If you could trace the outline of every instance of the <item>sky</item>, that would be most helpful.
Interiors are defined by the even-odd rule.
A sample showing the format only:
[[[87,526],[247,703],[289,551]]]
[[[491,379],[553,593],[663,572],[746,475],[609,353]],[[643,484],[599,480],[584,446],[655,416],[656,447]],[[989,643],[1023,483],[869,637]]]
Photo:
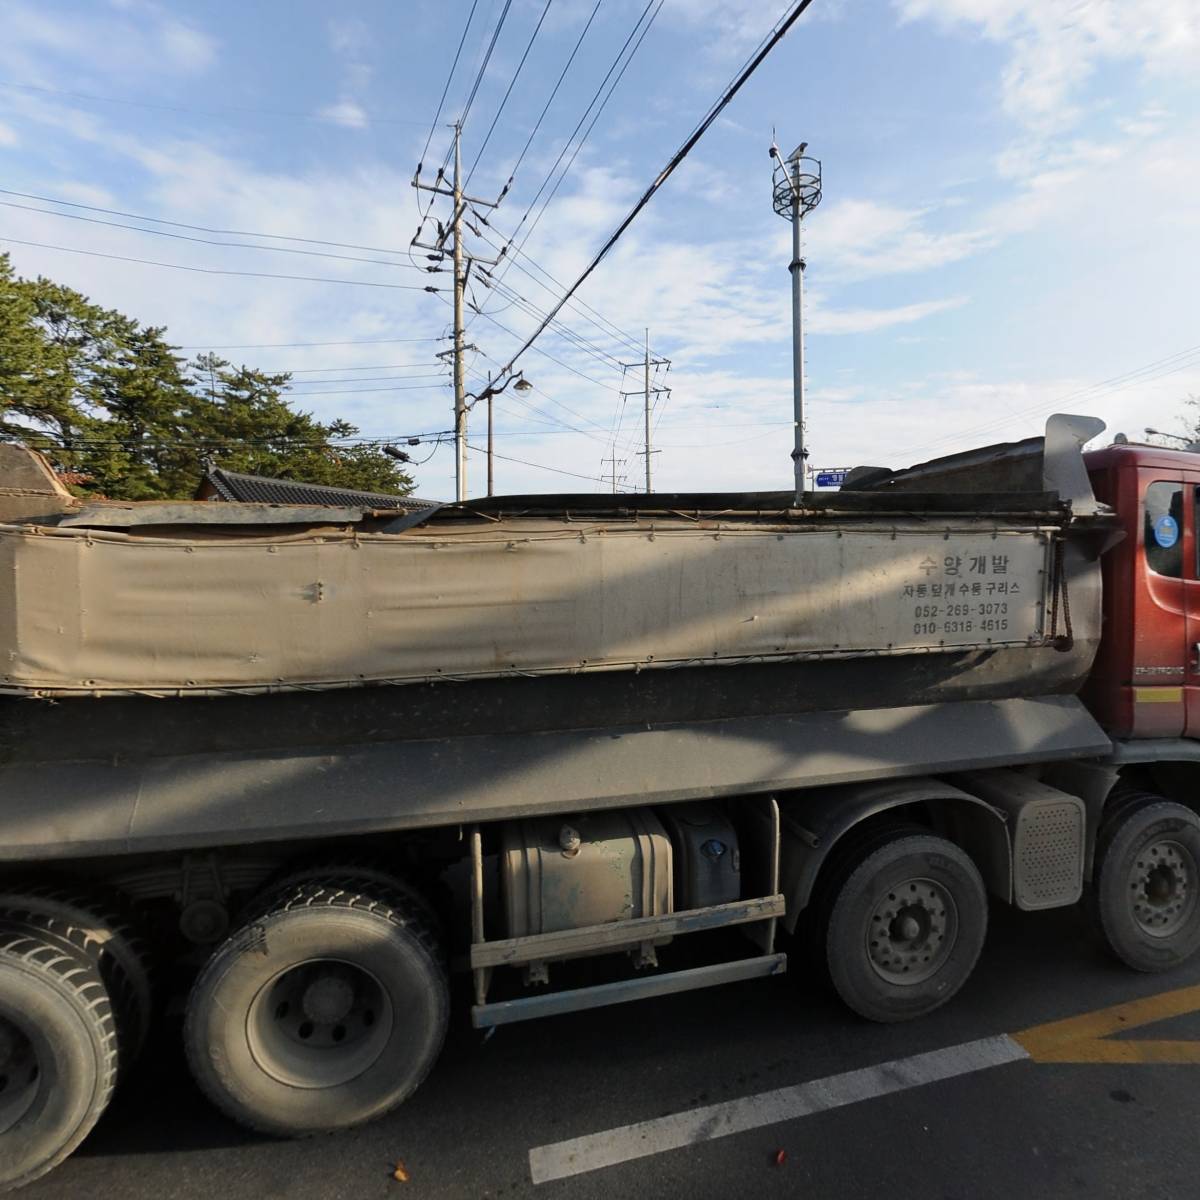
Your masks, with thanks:
[[[787,154],[801,140],[822,163],[823,201],[805,220],[807,436],[813,467],[901,466],[955,450],[1038,434],[1052,411],[1092,413],[1136,439],[1147,426],[1180,430],[1200,387],[1200,0],[815,0],[549,328],[517,362],[533,388],[495,399],[496,491],[518,494],[643,486],[642,394],[645,337],[655,358],[652,459],[655,491],[789,488],[792,427],[790,229],[771,206],[771,136]],[[23,276],[45,275],[157,327],[187,354],[211,350],[238,364],[294,372],[292,402],[322,418],[346,417],[372,438],[409,439],[418,493],[453,496],[452,397],[448,369],[451,275],[410,243],[426,210],[422,241],[434,239],[449,202],[411,187],[416,167],[433,183],[459,117],[469,195],[496,207],[473,209],[466,250],[500,265],[472,269],[468,300],[468,388],[478,393],[583,270],[785,10],[782,0],[369,0],[332,5],[311,1],[0,0],[0,243]],[[485,490],[483,405],[470,413],[468,492]]]

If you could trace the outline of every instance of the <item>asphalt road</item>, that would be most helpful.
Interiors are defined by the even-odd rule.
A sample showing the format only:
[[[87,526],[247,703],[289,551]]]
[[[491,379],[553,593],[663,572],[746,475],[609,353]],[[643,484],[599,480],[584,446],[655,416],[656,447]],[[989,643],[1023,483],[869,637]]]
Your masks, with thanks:
[[[178,1026],[168,1021],[145,1063],[82,1148],[56,1172],[21,1193],[30,1200],[100,1197],[245,1200],[284,1196],[370,1200],[376,1197],[536,1197],[548,1200],[654,1195],[831,1197],[900,1200],[1181,1197],[1200,1196],[1200,1063],[1013,1062],[536,1185],[531,1180],[530,1149],[957,1045],[1200,983],[1200,961],[1168,976],[1137,976],[1108,961],[1090,941],[1078,910],[1028,915],[997,909],[981,964],[967,987],[946,1009],[919,1022],[890,1027],[864,1024],[803,978],[803,963],[795,959],[789,976],[503,1028],[487,1043],[470,1026],[462,993],[444,1056],[420,1092],[395,1114],[357,1132],[287,1144],[247,1134],[211,1110],[190,1082],[178,1046]],[[1200,1040],[1200,988],[1194,1011],[1117,1035],[1117,1039]],[[391,1178],[394,1162],[402,1160],[411,1178],[404,1184]]]

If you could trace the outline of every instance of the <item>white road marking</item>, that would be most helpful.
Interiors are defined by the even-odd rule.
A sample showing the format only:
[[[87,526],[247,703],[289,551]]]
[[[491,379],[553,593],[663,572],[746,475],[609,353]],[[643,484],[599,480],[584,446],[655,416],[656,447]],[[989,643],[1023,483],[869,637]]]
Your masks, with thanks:
[[[533,1184],[539,1184],[788,1120],[1029,1058],[1028,1051],[1006,1035],[998,1035],[723,1103],[694,1109],[532,1149],[528,1156]]]

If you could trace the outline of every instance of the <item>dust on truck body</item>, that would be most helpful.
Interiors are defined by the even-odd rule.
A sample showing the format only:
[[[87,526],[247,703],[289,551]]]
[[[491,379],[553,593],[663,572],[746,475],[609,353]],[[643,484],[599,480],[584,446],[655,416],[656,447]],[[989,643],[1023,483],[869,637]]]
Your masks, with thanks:
[[[983,944],[989,901],[1036,909],[1072,904],[1090,889],[1101,935],[1114,954],[1141,971],[1172,967],[1200,944],[1200,819],[1195,815],[1192,614],[1200,629],[1195,512],[1200,476],[1190,455],[1128,446],[1081,456],[1101,423],[1055,416],[1041,437],[897,470],[859,468],[839,493],[809,495],[798,509],[788,493],[513,497],[407,510],[234,504],[83,504],[66,497],[34,459],[10,447],[0,501],[0,1152],[0,1185],[16,1186],[51,1168],[85,1137],[144,1040],[156,1003],[153,960],[201,962],[186,1003],[185,1048],[199,1086],[225,1111],[254,1129],[292,1135],[355,1125],[404,1101],[433,1065],[448,1026],[448,963],[470,972],[473,1022],[482,1027],[783,972],[792,937],[803,927],[809,967],[863,1017],[890,1022],[933,1011],[965,983]],[[573,960],[597,957],[608,967],[580,986]]]

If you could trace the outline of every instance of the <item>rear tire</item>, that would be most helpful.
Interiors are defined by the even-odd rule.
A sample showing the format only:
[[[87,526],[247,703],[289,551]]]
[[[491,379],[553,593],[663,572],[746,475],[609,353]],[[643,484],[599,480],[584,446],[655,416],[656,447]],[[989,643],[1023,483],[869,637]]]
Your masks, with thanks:
[[[13,887],[0,891],[0,920],[7,919],[38,928],[51,937],[66,941],[97,968],[109,993],[117,1021],[123,1068],[129,1068],[143,1049],[154,1014],[154,998],[149,949],[132,916],[115,896],[110,899],[59,886],[34,884],[27,887]]]
[[[971,859],[954,844],[931,834],[905,832],[881,844],[874,843],[844,867],[840,886],[833,880],[822,933],[828,974],[841,999],[864,1018],[880,1022],[898,1022],[927,1014],[948,1001],[966,982],[982,949],[987,927],[987,900],[983,882]]]
[[[438,946],[422,908],[402,895],[349,891],[331,881],[307,880],[281,895],[218,948],[195,982],[188,1004],[184,1035],[189,1064],[200,1087],[218,1107],[244,1126],[278,1136],[301,1136],[355,1126],[384,1114],[405,1100],[423,1080],[440,1051],[448,1019],[448,986]]]
[[[278,876],[268,881],[257,899],[252,902],[245,917],[272,906],[275,898],[285,894],[299,885],[316,881],[328,887],[369,894],[379,899],[403,897],[409,906],[418,909],[441,946],[445,937],[445,928],[440,916],[419,889],[397,875],[383,863],[375,860],[350,858],[337,860],[319,859],[287,868]]]
[[[1101,937],[1111,954],[1130,967],[1141,972],[1161,972],[1182,964],[1200,947],[1200,818],[1185,806],[1147,794],[1123,804],[1101,828],[1098,836],[1092,887],[1092,914]]]
[[[14,1190],[52,1169],[80,1144],[104,1111],[115,1083],[118,1055],[115,1023],[107,992],[94,964],[70,948],[26,928],[0,926],[0,1133],[0,1191]]]

